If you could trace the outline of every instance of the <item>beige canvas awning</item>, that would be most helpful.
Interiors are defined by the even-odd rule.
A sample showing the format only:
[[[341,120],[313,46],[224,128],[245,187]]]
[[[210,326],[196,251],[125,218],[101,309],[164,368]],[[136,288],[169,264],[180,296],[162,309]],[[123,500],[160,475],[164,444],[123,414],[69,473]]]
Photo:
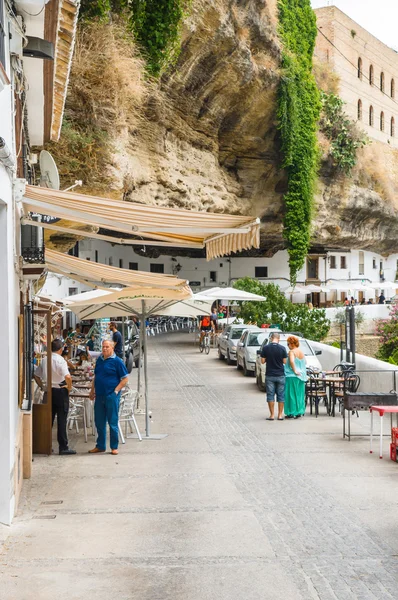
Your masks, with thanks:
[[[111,285],[133,287],[141,287],[171,289],[183,289],[187,288],[190,291],[187,280],[179,279],[176,276],[123,269],[85,260],[52,250],[46,249],[45,254],[45,259],[48,270],[65,276],[93,287],[106,288]]]
[[[206,248],[207,260],[259,246],[260,220],[249,217],[210,213],[143,205],[126,201],[120,201],[70,192],[65,192],[27,185],[23,201],[24,210],[27,218],[29,212],[34,212],[75,222],[108,229],[120,233],[120,238],[101,235],[55,224],[31,222],[31,224],[82,236],[105,239],[113,243],[136,244],[144,243],[176,247]],[[122,239],[123,232],[134,235],[138,239]],[[29,222],[25,217],[24,224]]]

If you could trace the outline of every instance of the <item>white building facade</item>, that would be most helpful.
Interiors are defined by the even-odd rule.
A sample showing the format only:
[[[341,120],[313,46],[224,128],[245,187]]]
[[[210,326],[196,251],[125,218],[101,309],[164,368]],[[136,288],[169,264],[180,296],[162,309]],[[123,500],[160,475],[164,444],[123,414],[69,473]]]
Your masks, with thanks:
[[[264,283],[276,283],[283,290],[289,287],[288,251],[279,251],[272,257],[240,257],[224,258],[208,261],[204,258],[190,258],[182,256],[160,255],[154,259],[144,253],[145,245],[138,254],[133,247],[86,239],[78,243],[78,256],[84,259],[121,268],[178,275],[189,280],[194,292],[216,287],[228,286],[238,279],[244,277],[255,278]],[[356,296],[357,300],[376,298],[383,289],[383,281],[395,282],[397,273],[398,254],[386,258],[376,253],[365,251],[351,250],[353,251],[331,251],[321,255],[314,254],[309,256],[306,264],[298,274],[297,283],[306,283],[325,284],[337,281],[358,282],[379,284],[380,288],[373,292],[359,292]],[[49,275],[43,291],[58,299],[84,291],[88,288],[80,283],[60,276]],[[349,293],[349,283],[346,292],[330,292],[314,299],[317,304],[326,305],[331,302],[342,301]],[[293,302],[305,302],[307,298],[296,293],[293,297]],[[385,290],[385,297],[389,298],[395,295],[395,290]]]

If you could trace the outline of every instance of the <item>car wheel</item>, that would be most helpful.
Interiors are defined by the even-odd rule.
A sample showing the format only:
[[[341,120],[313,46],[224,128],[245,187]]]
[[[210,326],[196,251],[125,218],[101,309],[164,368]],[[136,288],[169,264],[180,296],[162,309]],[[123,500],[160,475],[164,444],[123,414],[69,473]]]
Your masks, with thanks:
[[[236,364],[237,370],[242,370],[242,366],[240,365],[238,357],[237,356],[237,360]]]
[[[226,361],[228,365],[232,365],[233,363],[233,361],[232,361],[228,350],[227,349]]]
[[[257,373],[256,377],[256,381],[258,389],[262,392],[265,392],[265,387],[261,380],[261,373],[259,376]]]
[[[220,360],[224,360],[224,356],[221,352],[221,350],[219,346],[218,348],[218,357]]]
[[[130,374],[133,368],[133,366],[134,362],[132,353],[130,351],[130,353],[127,359],[126,360],[126,367],[129,374]]]

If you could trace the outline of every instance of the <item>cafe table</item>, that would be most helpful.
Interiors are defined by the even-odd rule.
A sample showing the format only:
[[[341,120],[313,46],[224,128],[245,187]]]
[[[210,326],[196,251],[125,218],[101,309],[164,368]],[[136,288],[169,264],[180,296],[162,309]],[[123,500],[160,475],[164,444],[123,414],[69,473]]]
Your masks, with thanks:
[[[383,457],[383,450],[382,446],[383,436],[383,418],[386,413],[391,415],[391,420],[393,414],[396,414],[398,419],[398,406],[390,406],[374,405],[370,407],[371,417],[370,443],[370,453],[373,453],[372,443],[373,441],[373,413],[378,412],[380,416],[380,435],[379,458],[382,459]]]

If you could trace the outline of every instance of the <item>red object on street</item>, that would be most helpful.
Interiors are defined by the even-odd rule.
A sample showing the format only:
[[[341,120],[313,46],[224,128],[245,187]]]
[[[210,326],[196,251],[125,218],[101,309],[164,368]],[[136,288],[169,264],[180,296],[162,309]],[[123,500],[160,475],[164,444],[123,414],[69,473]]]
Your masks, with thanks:
[[[396,462],[397,456],[397,448],[395,444],[396,443],[391,443],[390,446],[390,459],[395,462]]]
[[[373,413],[378,412],[380,416],[380,435],[379,454],[379,458],[382,459],[383,457],[382,445],[383,429],[383,420],[384,414],[398,414],[398,406],[394,405],[389,406],[383,405],[374,405],[370,407],[371,419],[370,444],[370,453],[372,453],[373,431]]]
[[[398,445],[398,427],[393,427],[391,431],[392,441],[392,442],[394,445]]]

